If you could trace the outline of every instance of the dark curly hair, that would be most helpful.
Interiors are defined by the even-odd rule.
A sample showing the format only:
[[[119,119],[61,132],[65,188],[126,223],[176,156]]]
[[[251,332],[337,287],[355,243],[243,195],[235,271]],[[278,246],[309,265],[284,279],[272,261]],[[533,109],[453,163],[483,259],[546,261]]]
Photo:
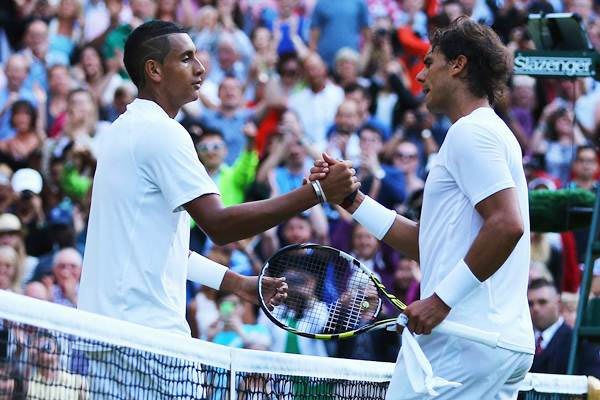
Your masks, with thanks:
[[[431,42],[432,50],[438,50],[449,60],[454,60],[460,55],[464,55],[468,61],[466,68],[466,79],[469,90],[478,97],[486,97],[492,105],[501,98],[512,70],[512,63],[510,55],[498,36],[491,28],[473,21],[464,16],[456,19],[446,28],[440,29],[434,32]]]
[[[30,102],[26,100],[18,100],[12,105],[11,110],[10,124],[14,129],[14,118],[15,114],[23,111],[29,115],[30,119],[29,130],[34,132],[37,118],[37,110],[34,105]]]

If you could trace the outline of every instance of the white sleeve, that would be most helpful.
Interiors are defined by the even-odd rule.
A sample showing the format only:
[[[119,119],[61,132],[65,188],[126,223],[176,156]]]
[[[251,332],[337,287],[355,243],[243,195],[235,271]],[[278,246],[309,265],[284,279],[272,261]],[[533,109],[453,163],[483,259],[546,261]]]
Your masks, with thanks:
[[[493,194],[504,189],[516,186],[510,171],[506,145],[493,134],[474,124],[464,123],[454,127],[459,130],[449,139],[446,155],[446,166],[449,172],[455,179],[460,189],[470,201],[473,206]]]
[[[135,155],[142,159],[136,161],[140,163],[143,172],[148,180],[154,184],[162,193],[173,212],[178,211],[182,205],[205,194],[214,193],[219,194],[218,188],[209,176],[198,157],[189,134],[180,124],[173,120],[165,123],[163,129],[153,129],[148,134],[148,139]]]

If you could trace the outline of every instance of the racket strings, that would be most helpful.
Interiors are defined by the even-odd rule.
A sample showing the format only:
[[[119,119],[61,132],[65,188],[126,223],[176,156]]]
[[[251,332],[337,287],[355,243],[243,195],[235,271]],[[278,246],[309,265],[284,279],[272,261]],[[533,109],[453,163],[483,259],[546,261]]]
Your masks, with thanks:
[[[366,296],[366,291],[361,289],[361,293],[356,294],[353,296],[354,300],[351,305],[350,314],[346,324],[346,329],[352,329],[357,326],[360,321],[361,317],[361,313],[363,305],[363,302]]]
[[[346,329],[355,329],[362,321],[366,321],[370,322],[374,317],[374,313],[376,310],[373,306],[378,302],[378,295],[375,286],[367,274],[358,268],[357,267],[349,281],[348,288],[348,292],[352,293],[352,299],[349,311],[349,315],[346,322]]]
[[[331,304],[328,311],[329,311],[329,317],[326,324],[325,329],[326,332],[330,332],[334,330],[334,327],[337,323],[340,317],[341,308],[341,304],[339,300],[336,300],[335,302]]]
[[[271,311],[271,315],[283,325],[291,327],[290,318],[294,319],[297,330],[312,334],[319,333],[335,334],[352,330],[369,323],[375,318],[380,302],[376,287],[367,274],[354,264],[353,260],[343,256],[334,249],[315,247],[293,249],[293,250],[276,255],[270,261],[264,275],[275,277],[285,277],[288,284],[288,296],[286,300]]]

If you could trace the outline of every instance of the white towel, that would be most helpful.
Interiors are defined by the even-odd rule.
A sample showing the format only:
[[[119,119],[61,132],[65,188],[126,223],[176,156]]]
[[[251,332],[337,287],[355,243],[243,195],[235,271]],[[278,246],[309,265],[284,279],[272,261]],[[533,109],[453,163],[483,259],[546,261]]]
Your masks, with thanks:
[[[405,327],[402,333],[402,344],[401,351],[409,381],[413,390],[417,393],[424,394],[434,397],[439,395],[436,389],[442,388],[447,386],[454,387],[461,386],[461,383],[450,381],[440,377],[435,376],[431,365],[411,332],[406,327],[408,320],[405,314],[400,314],[397,323]]]

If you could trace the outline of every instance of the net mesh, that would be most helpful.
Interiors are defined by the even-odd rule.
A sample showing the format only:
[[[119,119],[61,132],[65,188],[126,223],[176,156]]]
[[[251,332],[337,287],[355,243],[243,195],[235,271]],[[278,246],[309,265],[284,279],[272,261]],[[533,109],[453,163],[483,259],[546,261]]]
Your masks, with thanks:
[[[29,399],[59,400],[80,399],[185,399],[296,400],[338,399],[369,400],[384,399],[394,365],[390,363],[326,358],[229,348],[144,327],[0,291],[0,400]],[[521,386],[520,399],[587,399],[587,377],[530,374]]]

